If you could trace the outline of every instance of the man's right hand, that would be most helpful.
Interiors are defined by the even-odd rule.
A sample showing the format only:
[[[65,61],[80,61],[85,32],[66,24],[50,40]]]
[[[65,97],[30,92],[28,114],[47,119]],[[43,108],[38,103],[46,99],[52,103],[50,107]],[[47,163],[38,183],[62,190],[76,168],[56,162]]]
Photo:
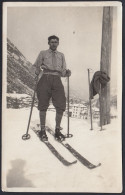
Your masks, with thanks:
[[[38,75],[35,76],[35,80],[37,83],[38,79]]]
[[[43,71],[40,71],[39,75],[36,75],[35,80],[37,83],[39,81],[43,74]]]

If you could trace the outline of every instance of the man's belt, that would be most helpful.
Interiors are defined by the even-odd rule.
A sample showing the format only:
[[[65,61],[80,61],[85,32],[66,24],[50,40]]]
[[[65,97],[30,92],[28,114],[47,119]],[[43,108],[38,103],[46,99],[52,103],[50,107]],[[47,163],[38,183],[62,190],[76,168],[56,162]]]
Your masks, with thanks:
[[[61,72],[57,70],[44,69],[43,68],[43,73],[56,73],[61,74]]]

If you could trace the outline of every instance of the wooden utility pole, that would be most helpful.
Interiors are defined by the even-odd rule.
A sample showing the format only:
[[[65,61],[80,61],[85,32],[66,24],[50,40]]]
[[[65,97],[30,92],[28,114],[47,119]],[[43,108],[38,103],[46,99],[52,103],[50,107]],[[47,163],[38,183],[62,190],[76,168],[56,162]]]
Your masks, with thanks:
[[[92,107],[91,103],[90,90],[90,69],[88,69],[88,77],[89,91],[89,101],[90,111],[90,115],[91,125],[91,129],[89,130],[93,130],[93,126],[92,115]]]
[[[109,77],[110,77],[111,73],[111,54],[112,36],[112,22],[113,8],[111,7],[104,7],[103,9],[103,13],[102,30],[102,36],[101,51],[101,55],[100,70],[106,72]],[[100,96],[101,102],[100,100],[101,111],[100,116],[101,114],[101,118],[100,120],[102,124],[100,125],[105,125],[110,123],[110,82],[108,82],[106,87],[101,90],[101,98]]]

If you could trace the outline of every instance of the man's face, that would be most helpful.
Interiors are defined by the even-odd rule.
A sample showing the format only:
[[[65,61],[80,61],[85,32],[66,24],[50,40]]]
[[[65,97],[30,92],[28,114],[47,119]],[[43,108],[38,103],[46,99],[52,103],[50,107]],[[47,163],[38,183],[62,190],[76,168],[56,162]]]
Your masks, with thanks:
[[[51,50],[55,51],[57,48],[59,44],[58,40],[56,39],[51,39],[48,44],[49,44]]]

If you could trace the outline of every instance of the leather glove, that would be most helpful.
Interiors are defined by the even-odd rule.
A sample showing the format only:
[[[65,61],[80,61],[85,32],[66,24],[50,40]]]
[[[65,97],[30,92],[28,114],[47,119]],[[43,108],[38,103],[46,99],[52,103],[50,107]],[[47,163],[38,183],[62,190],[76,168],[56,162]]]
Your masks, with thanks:
[[[66,71],[66,76],[69,77],[71,76],[71,72],[68,68]]]
[[[38,75],[35,76],[35,80],[37,83],[38,79]]]

